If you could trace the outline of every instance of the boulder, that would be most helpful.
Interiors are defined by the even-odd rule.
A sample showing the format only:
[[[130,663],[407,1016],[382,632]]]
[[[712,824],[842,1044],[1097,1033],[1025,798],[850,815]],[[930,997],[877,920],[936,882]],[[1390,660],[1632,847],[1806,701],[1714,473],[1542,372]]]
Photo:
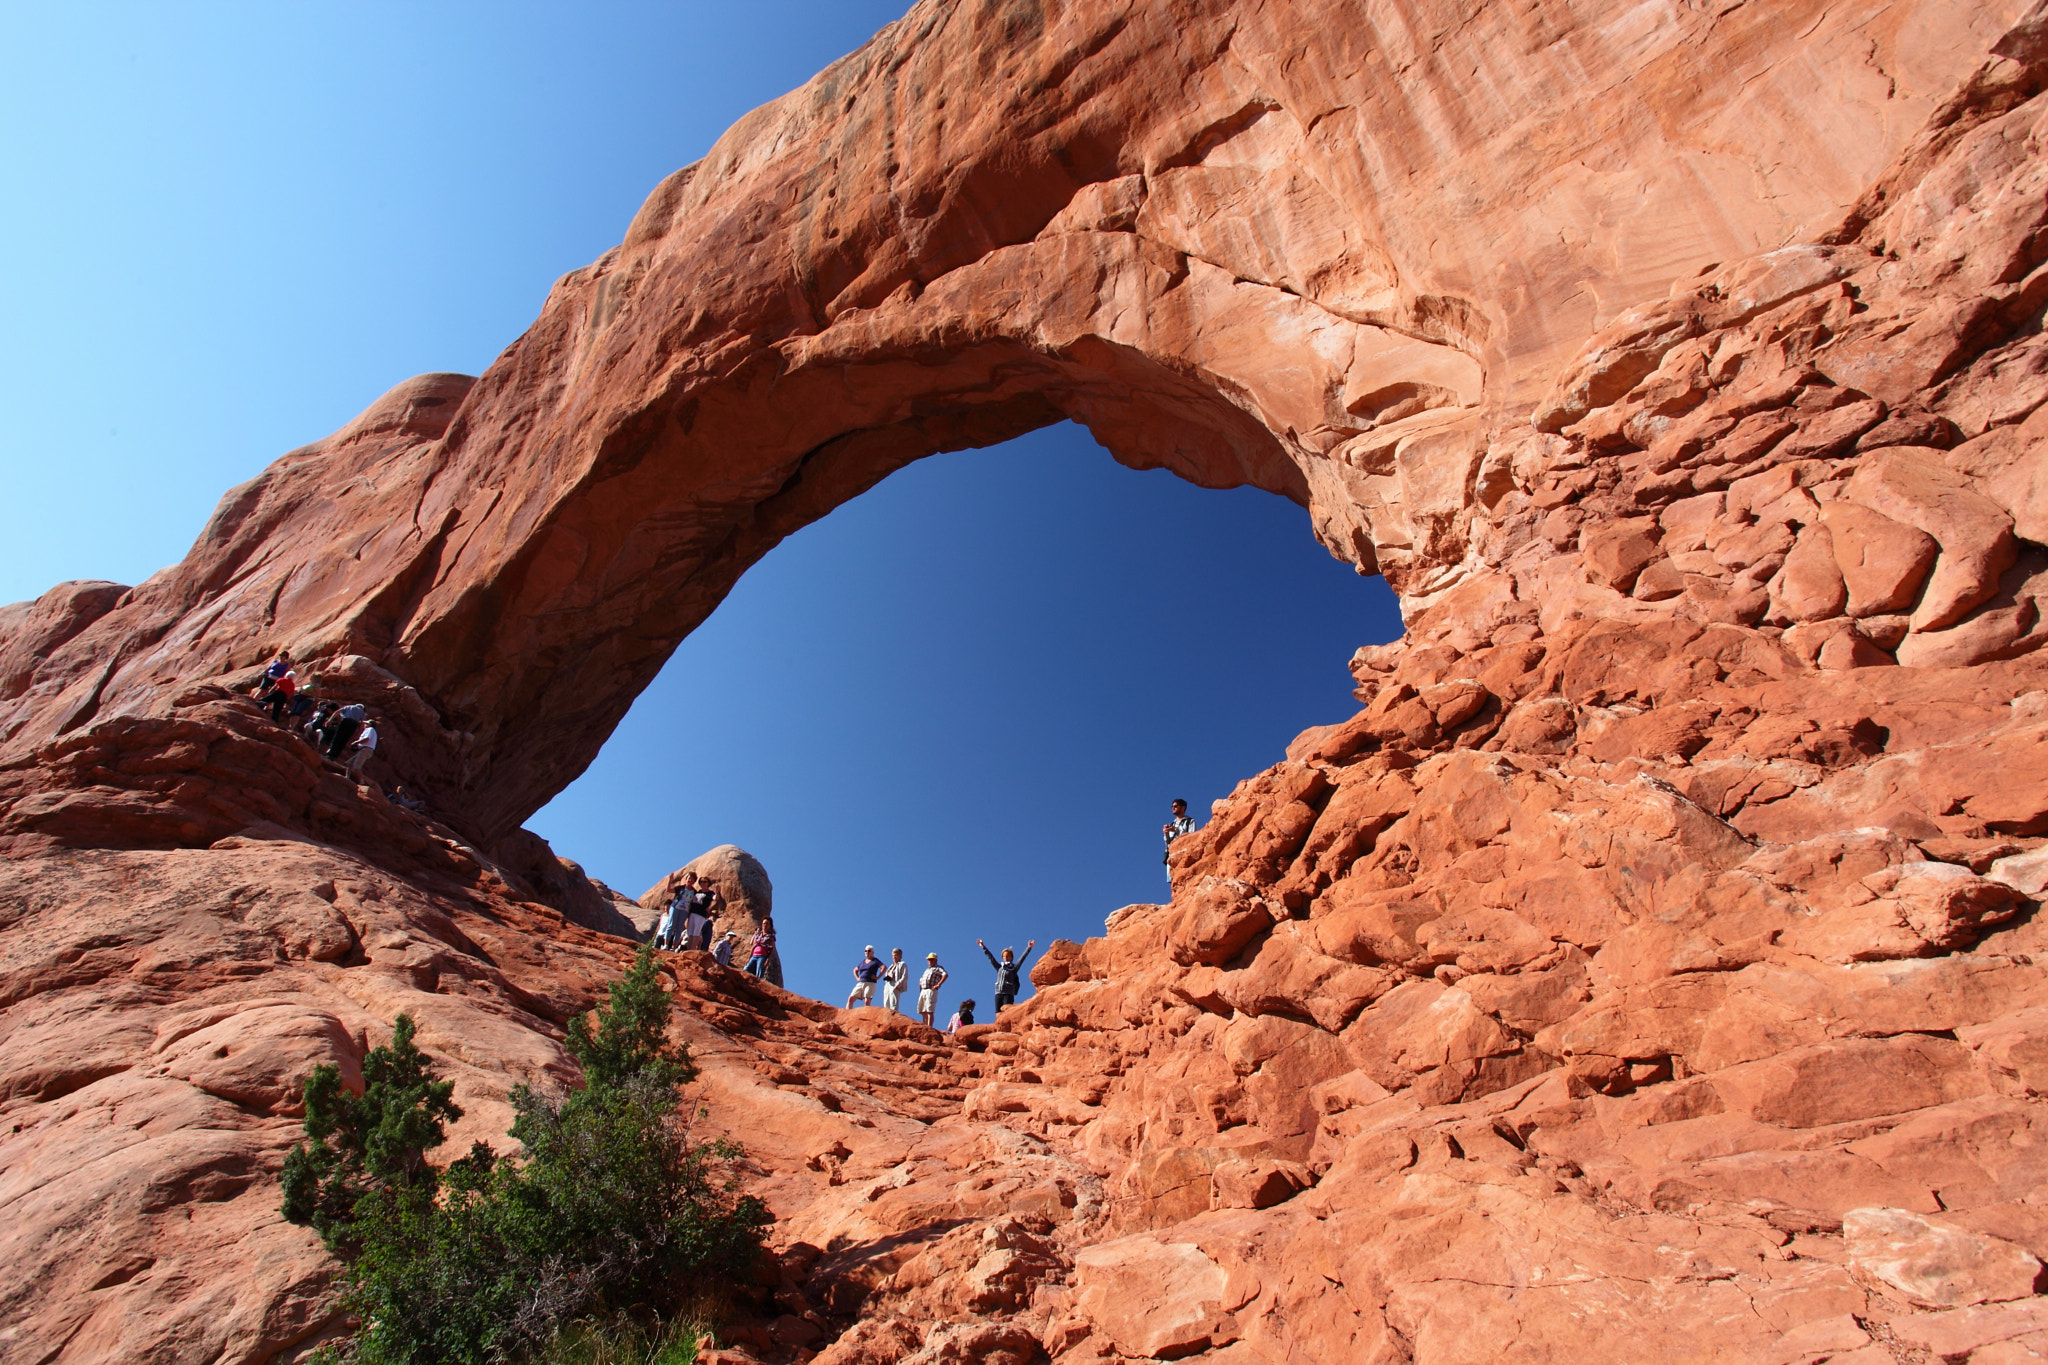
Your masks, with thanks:
[[[1842,1221],[1851,1268],[1880,1292],[1895,1294],[1920,1307],[1941,1309],[2026,1298],[2036,1293],[2043,1269],[2042,1263],[2023,1249],[2001,1239],[1965,1231],[1948,1222],[1893,1208],[1874,1207],[1851,1210]]]

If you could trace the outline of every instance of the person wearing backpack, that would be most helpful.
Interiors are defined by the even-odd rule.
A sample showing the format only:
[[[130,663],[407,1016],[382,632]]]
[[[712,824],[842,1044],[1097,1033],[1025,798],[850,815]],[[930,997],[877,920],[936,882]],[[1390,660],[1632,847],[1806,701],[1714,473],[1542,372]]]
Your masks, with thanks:
[[[865,1005],[871,1004],[877,981],[881,978],[885,970],[884,965],[876,955],[873,945],[867,945],[864,950],[864,956],[852,969],[856,984],[847,1000],[846,1008],[853,1008],[856,1004]]]
[[[973,1015],[977,1003],[971,999],[964,999],[948,1024],[946,1032],[950,1034],[957,1034],[962,1027],[974,1025],[975,1021]]]
[[[919,977],[918,1011],[922,1022],[929,1026],[934,1026],[937,1003],[938,991],[948,978],[948,974],[939,964],[936,952],[927,954],[927,967]]]
[[[1028,942],[1023,959],[1016,959],[1013,950],[1007,947],[1002,951],[1001,961],[997,960],[984,941],[976,939],[990,964],[997,972],[994,989],[994,1009],[996,1013],[1013,1003],[1020,988],[1020,974],[1022,966],[1036,946],[1035,939]]]

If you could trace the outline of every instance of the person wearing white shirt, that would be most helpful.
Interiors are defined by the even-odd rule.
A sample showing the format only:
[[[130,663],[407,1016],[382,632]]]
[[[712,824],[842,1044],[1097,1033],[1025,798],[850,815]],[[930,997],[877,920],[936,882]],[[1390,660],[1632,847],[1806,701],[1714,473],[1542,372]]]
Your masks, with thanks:
[[[378,732],[373,724],[366,722],[360,732],[353,741],[352,750],[348,762],[348,772],[352,778],[360,778],[364,766],[376,749],[378,741]]]
[[[900,999],[909,982],[910,965],[904,960],[902,948],[892,949],[892,961],[886,966],[882,979],[884,1008],[893,1011],[900,1011]]]

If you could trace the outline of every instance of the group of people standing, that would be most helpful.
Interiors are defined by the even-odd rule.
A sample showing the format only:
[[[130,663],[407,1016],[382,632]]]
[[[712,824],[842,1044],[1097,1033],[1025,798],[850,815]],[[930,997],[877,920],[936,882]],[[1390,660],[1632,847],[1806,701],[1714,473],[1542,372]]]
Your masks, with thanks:
[[[732,967],[741,942],[738,930],[716,931],[723,898],[710,882],[692,871],[685,871],[656,929],[653,943],[662,949],[708,951],[720,965]],[[912,967],[901,948],[890,949],[890,960],[883,961],[869,944],[852,970],[854,985],[845,1007],[872,1005],[879,987],[882,1008],[897,1012],[910,987]],[[1013,1005],[1021,989],[1023,969],[1038,945],[1030,939],[1021,957],[1005,946],[999,957],[982,939],[975,942],[996,972],[993,994],[995,1012]],[[936,1027],[939,994],[950,975],[931,951],[917,980],[916,1014],[925,1025]],[[777,949],[773,919],[764,915],[747,946],[743,969],[758,977],[767,977]],[[1171,802],[1172,818],[1161,827],[1168,858],[1173,843],[1196,829],[1184,799]],[[945,1028],[950,1033],[975,1023],[975,1000],[962,1000]]]
[[[365,766],[379,744],[379,734],[364,705],[319,698],[317,677],[300,685],[290,650],[281,650],[268,664],[251,696],[268,711],[273,722],[301,732],[325,758],[344,764],[350,777],[359,779]]]
[[[655,931],[654,946],[672,951],[708,951],[721,966],[731,967],[741,941],[739,932],[731,928],[717,933],[717,917],[725,905],[723,895],[705,878],[693,871],[684,871]],[[770,964],[776,953],[776,937],[772,917],[764,916],[752,935],[741,969],[762,978],[770,976]]]
[[[909,983],[910,964],[905,961],[902,948],[891,949],[891,961],[881,962],[873,945],[868,945],[852,972],[856,982],[845,1007],[872,1004],[877,984],[883,991],[882,1007],[895,1012],[900,1008],[900,1000]],[[1029,942],[1021,959],[1007,946],[998,959],[982,939],[976,942],[997,972],[993,999],[997,1012],[1014,1003],[1021,986],[1021,970],[1036,945],[1035,939]],[[926,954],[926,967],[918,978],[917,1014],[923,1023],[935,1027],[939,991],[950,977],[934,952]],[[975,1000],[963,1000],[945,1028],[949,1033],[974,1023]]]

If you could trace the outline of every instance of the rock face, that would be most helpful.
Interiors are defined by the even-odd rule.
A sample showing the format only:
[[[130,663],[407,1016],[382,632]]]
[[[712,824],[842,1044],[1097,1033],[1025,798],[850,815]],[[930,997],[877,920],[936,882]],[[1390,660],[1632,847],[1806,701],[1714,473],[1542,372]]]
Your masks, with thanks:
[[[1617,400],[1683,340],[1800,298],[1814,307],[1866,263],[1880,238],[1715,275],[1716,303],[1636,314],[1682,281],[1889,208],[1978,113],[2025,97],[2031,66],[2008,61],[1958,114],[1942,105],[2019,14],[2020,0],[1790,1],[1717,13],[1673,0],[1534,11],[1423,0],[1302,0],[1279,8],[1236,0],[928,0],[802,89],[756,112],[654,191],[615,251],[559,282],[540,319],[479,381],[439,374],[401,384],[348,426],[230,493],[184,563],[106,606],[38,603],[34,669],[0,684],[0,760],[18,759],[95,718],[160,713],[189,681],[243,677],[283,643],[385,719],[380,759],[475,839],[494,844],[579,772],[681,639],[776,542],[914,459],[1074,418],[1130,466],[1169,468],[1209,487],[1254,484],[1300,501],[1332,551],[1423,599],[1461,577],[1492,503],[1544,450],[1507,441],[1539,399],[1552,425]],[[2014,282],[1988,257],[1905,348],[1928,370],[1891,365],[1909,318],[1895,308],[1837,351],[1834,377],[1889,402],[1940,377],[2000,323],[1980,291]],[[1933,232],[1946,203],[1925,199],[1904,232]],[[1988,215],[2025,213],[2020,186]]]
[[[2003,1362],[2048,1353],[2048,923],[2048,483],[2048,10],[2007,5],[1446,7],[1328,3],[1062,5],[926,4],[658,188],[617,251],[561,283],[537,326],[479,381],[429,376],[230,495],[186,563],[138,588],[73,584],[0,614],[0,1174],[3,1331],[34,1360],[285,1360],[332,1328],[327,1265],[275,1212],[295,1078],[323,1058],[347,1067],[407,1008],[470,1112],[459,1138],[503,1141],[505,1088],[569,1076],[557,1039],[629,946],[586,927],[620,902],[515,827],[579,768],[667,651],[761,552],[911,458],[1077,416],[1126,461],[1295,495],[1328,545],[1402,592],[1407,636],[1355,656],[1358,714],[1307,732],[1172,848],[1173,901],[1117,910],[1098,939],[1050,946],[1025,1004],[950,1041],[897,1015],[806,1002],[689,953],[670,958],[712,1125],[752,1146],[778,1254],[729,1342],[744,1358],[868,1365],[953,1361],[1482,1362],[1502,1359]],[[228,692],[279,641],[392,720],[387,767],[430,797],[416,814],[351,783]]]

